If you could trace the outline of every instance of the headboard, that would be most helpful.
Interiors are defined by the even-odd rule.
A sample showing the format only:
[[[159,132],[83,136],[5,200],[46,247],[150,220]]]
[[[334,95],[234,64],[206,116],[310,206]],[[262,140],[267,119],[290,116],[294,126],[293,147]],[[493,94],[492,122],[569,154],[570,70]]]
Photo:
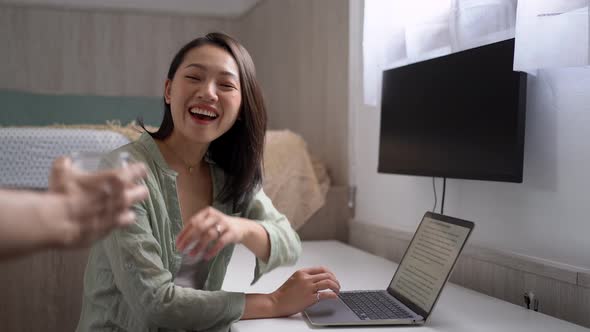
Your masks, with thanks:
[[[160,125],[162,114],[162,99],[158,97],[95,96],[87,95],[56,95],[32,93],[7,90],[0,90],[0,98],[2,110],[0,114],[0,126],[40,126],[56,124],[104,124],[108,121],[118,121],[125,125],[141,116],[146,124],[156,126]]]

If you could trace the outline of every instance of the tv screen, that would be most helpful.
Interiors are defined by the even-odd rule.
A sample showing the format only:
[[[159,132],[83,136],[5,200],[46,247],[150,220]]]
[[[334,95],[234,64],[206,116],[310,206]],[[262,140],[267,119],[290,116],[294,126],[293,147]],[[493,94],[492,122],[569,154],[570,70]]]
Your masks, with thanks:
[[[511,39],[451,54],[446,56],[383,71],[380,137],[378,172],[426,176],[501,181],[522,182],[524,145],[526,82],[526,73],[513,72],[514,39]]]

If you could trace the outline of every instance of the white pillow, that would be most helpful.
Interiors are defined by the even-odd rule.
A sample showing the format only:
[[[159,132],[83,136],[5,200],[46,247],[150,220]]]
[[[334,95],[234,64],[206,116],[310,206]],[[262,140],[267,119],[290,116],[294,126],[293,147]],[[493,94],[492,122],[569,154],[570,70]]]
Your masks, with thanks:
[[[0,128],[0,187],[39,189],[46,189],[48,185],[48,178],[53,160],[59,156],[68,155],[76,151],[108,152],[128,143],[129,139],[116,132],[101,130],[79,129],[37,128],[9,128]]]

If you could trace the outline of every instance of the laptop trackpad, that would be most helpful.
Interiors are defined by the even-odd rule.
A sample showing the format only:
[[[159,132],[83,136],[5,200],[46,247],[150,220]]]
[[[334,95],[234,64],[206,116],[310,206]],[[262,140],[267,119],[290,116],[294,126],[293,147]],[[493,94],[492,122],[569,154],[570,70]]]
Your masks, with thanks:
[[[305,313],[313,325],[322,325],[349,323],[356,322],[361,320],[351,309],[338,298],[330,299],[323,300],[305,309]]]

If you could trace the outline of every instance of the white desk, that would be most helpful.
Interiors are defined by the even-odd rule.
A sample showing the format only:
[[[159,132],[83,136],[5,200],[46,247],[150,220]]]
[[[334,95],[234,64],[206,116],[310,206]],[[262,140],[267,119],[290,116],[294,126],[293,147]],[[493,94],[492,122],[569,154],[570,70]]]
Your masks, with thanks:
[[[243,247],[237,245],[222,289],[230,291],[244,291],[248,293],[268,293],[274,291],[295,271],[300,268],[323,265],[332,270],[341,283],[342,290],[365,289],[385,289],[391,280],[397,264],[336,241],[303,242],[303,253],[296,265],[291,267],[281,267],[262,277],[256,285],[250,286],[253,274],[254,256]],[[498,332],[523,331],[548,332],[590,332],[589,329],[511,304],[453,284],[447,284],[426,325],[419,327],[352,327],[354,331],[372,332],[386,330],[401,332],[407,331],[416,332],[420,331],[479,332],[489,331]],[[349,332],[352,328],[318,328],[311,326],[304,316],[298,314],[287,318],[265,319],[241,321],[232,326],[232,331],[247,332],[283,332],[313,330]]]

